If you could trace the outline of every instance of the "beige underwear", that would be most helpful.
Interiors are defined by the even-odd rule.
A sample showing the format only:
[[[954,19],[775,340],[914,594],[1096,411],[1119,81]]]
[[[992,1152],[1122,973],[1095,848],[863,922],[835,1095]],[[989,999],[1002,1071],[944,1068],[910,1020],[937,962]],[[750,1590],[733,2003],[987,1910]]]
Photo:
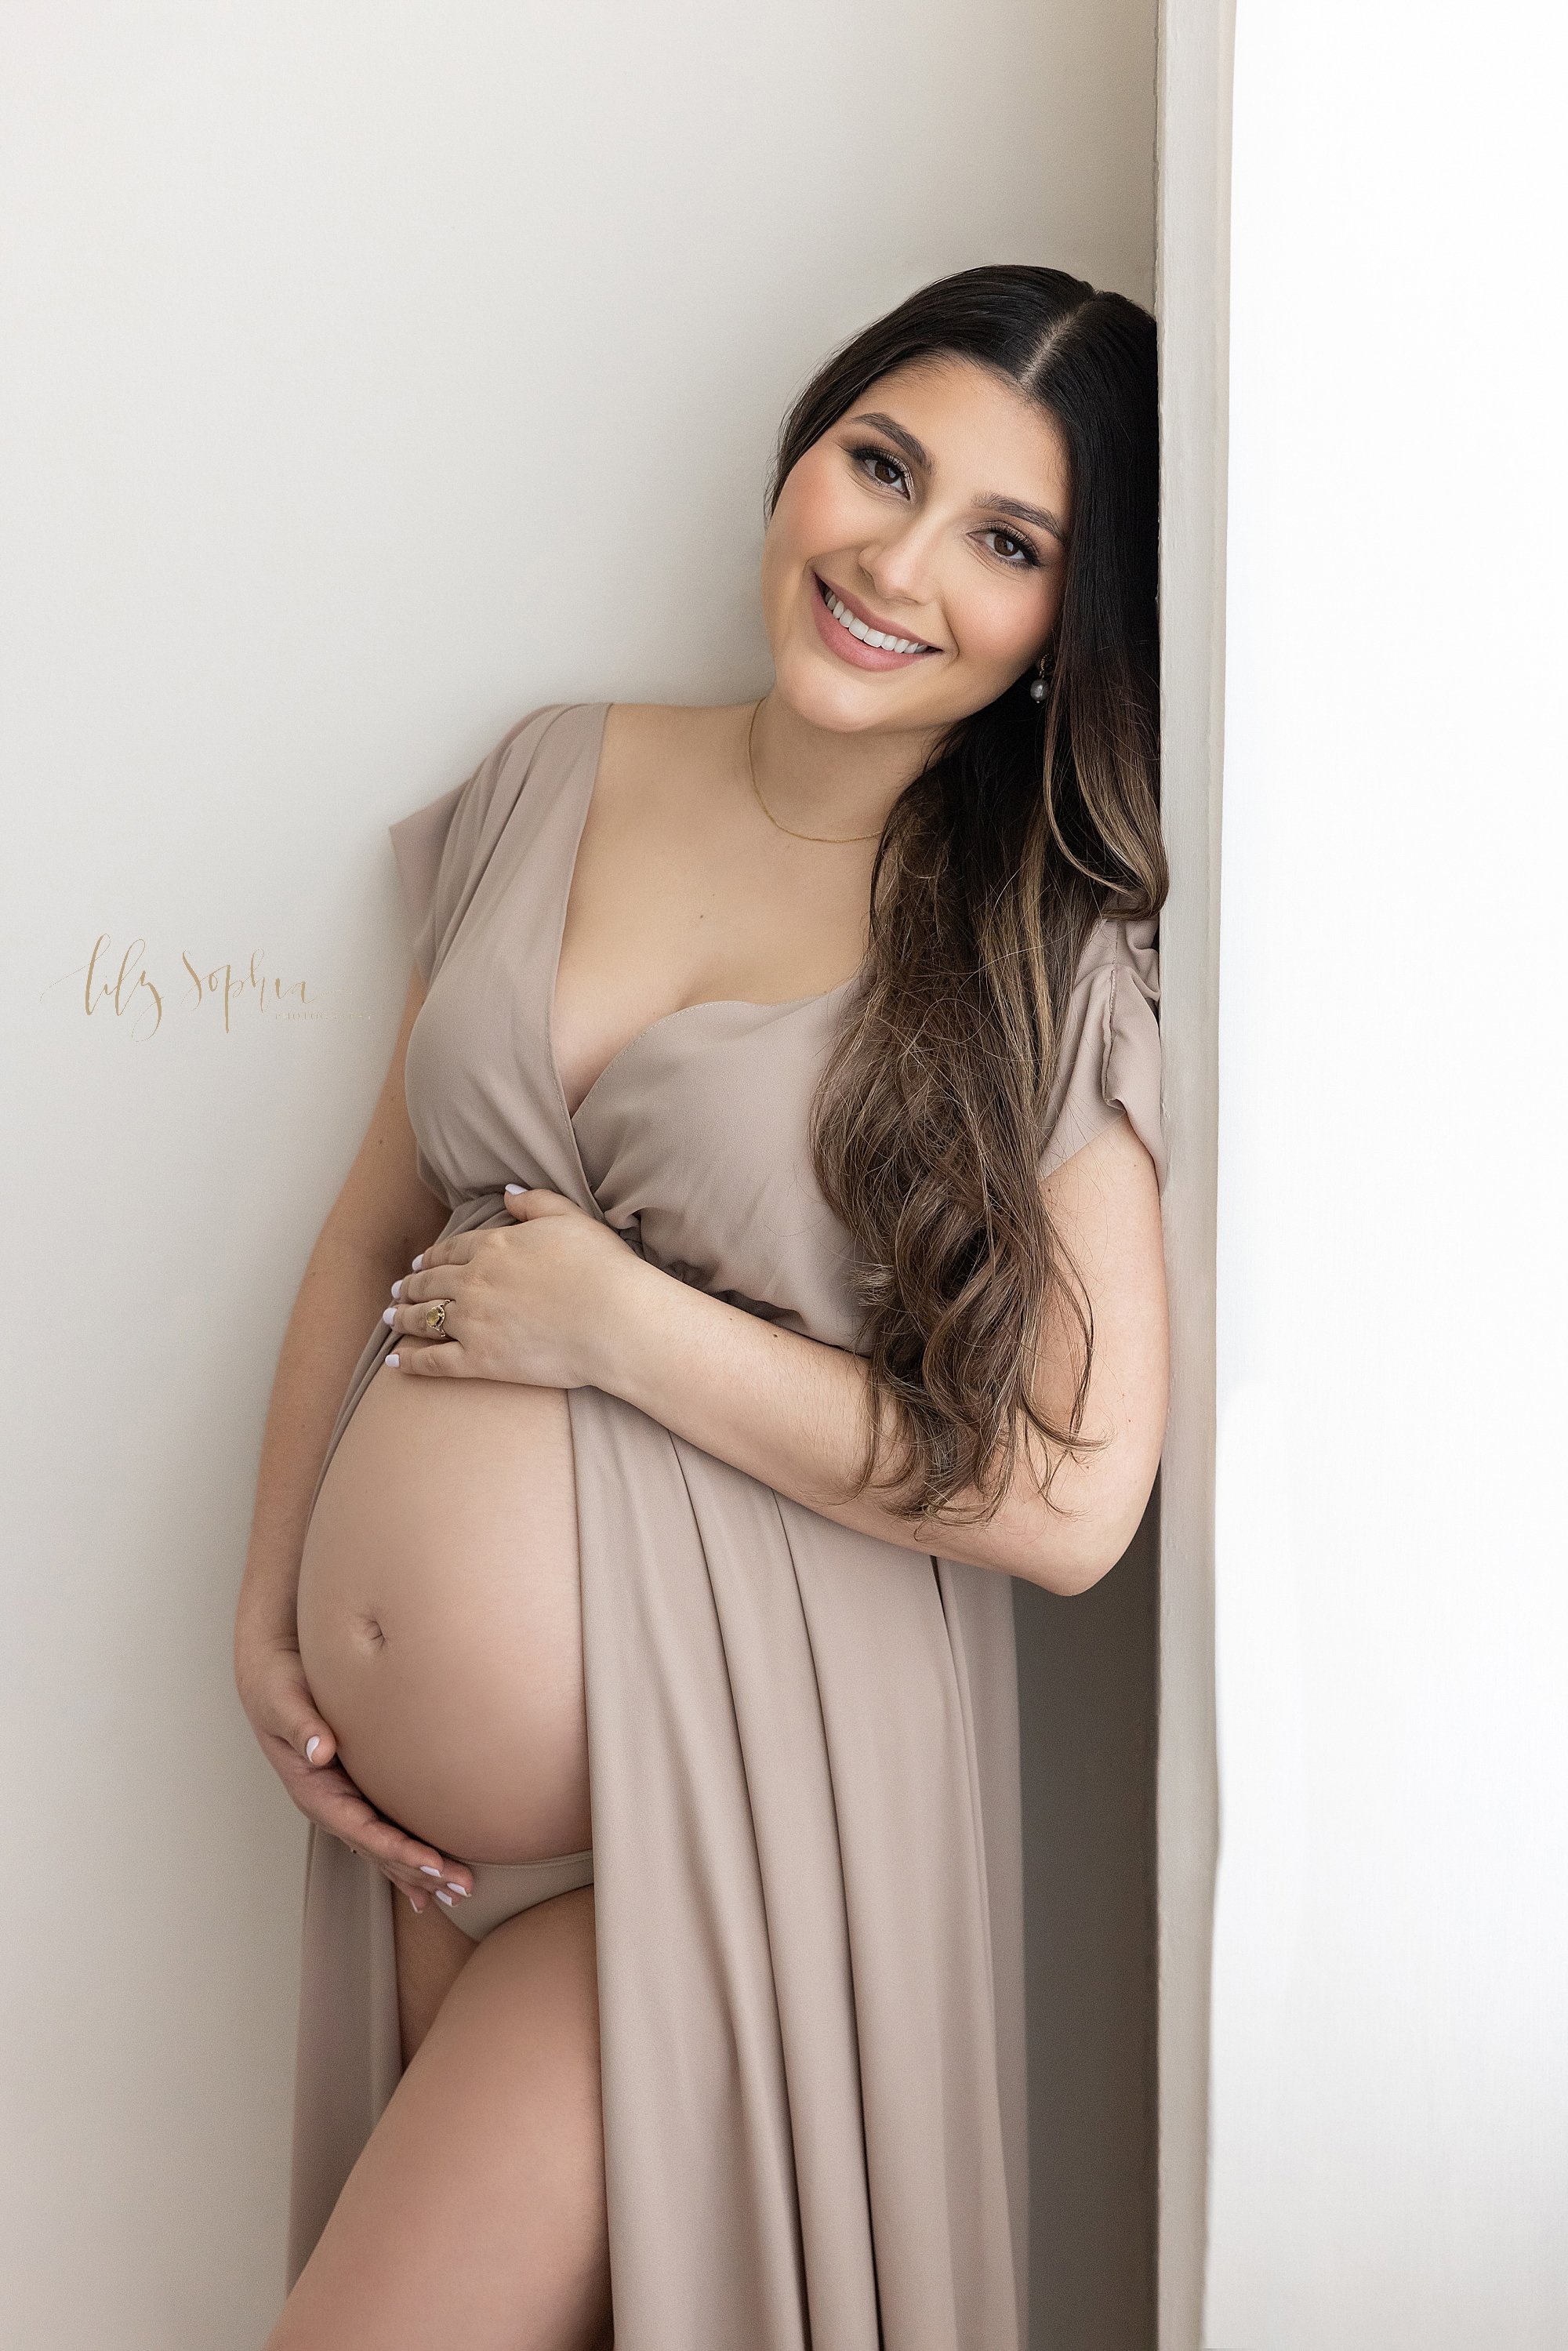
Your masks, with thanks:
[[[512,1865],[477,1863],[471,1865],[475,1888],[467,1897],[453,1896],[445,1912],[472,1939],[478,1941],[502,1922],[542,1902],[593,1883],[593,1856],[591,1849],[577,1854],[554,1857],[538,1863]]]

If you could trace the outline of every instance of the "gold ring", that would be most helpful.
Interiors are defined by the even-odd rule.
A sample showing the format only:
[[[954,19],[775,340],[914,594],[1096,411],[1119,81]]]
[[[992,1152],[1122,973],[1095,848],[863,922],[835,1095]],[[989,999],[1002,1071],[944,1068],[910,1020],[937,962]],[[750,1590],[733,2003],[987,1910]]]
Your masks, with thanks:
[[[438,1335],[444,1334],[446,1314],[448,1307],[453,1301],[445,1299],[431,1302],[423,1318],[423,1328],[428,1332]]]

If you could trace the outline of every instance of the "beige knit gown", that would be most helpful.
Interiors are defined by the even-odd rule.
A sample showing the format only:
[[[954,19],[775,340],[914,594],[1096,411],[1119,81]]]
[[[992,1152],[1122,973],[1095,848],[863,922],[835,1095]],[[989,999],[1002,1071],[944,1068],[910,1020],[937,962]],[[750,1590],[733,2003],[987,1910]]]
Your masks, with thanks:
[[[1010,1579],[853,1533],[699,1449],[613,1395],[571,1391],[588,1715],[610,2242],[617,2351],[1019,2351],[1026,2332],[1027,2244],[1019,1737]],[[819,1195],[807,1153],[807,1109],[851,987],[787,1003],[705,1002],[656,1020],[616,1055],[570,1117],[549,1046],[549,1015],[569,885],[595,777],[608,705],[551,705],[518,722],[465,782],[390,827],[428,996],[409,1040],[405,1087],[423,1180],[451,1206],[446,1235],[511,1222],[499,1195],[509,1180],[550,1187],[609,1224],[661,1269],[820,1342],[855,1346],[848,1236]],[[390,1886],[371,1861],[311,1828],[307,1868],[289,2279],[301,2268],[400,2074]],[[1162,1166],[1154,925],[1103,922],[1092,935],[1069,1009],[1045,1173],[1124,1111]],[[378,1320],[340,1408],[327,1458],[392,1341]]]

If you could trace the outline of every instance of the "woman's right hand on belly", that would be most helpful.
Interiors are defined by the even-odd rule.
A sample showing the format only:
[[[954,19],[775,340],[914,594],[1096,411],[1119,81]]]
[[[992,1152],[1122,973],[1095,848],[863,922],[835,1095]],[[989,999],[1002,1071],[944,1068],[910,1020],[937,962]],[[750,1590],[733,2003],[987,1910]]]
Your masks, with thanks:
[[[412,1836],[374,1811],[338,1761],[334,1733],[316,1710],[297,1647],[275,1641],[260,1642],[240,1661],[236,1679],[245,1709],[263,1751],[298,1808],[320,1828],[373,1859],[392,1885],[408,1895],[416,1910],[423,1911],[433,1896],[444,1892],[460,1900],[473,1889],[473,1871]]]

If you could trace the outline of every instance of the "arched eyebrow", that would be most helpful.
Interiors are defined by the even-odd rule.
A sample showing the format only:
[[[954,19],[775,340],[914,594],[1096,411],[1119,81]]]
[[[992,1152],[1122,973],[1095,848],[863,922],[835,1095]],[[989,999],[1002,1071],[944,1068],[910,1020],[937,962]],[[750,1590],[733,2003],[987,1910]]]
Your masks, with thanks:
[[[987,493],[977,499],[975,504],[1040,528],[1065,546],[1068,533],[1060,519],[1050,511],[1002,495]],[[918,439],[894,419],[883,412],[860,412],[847,422],[867,424],[883,432],[918,470],[928,475],[934,471],[932,458]]]
[[[976,501],[978,505],[1037,527],[1054,538],[1065,548],[1067,541],[1067,533],[1060,519],[1047,510],[1000,496],[989,495]]]

